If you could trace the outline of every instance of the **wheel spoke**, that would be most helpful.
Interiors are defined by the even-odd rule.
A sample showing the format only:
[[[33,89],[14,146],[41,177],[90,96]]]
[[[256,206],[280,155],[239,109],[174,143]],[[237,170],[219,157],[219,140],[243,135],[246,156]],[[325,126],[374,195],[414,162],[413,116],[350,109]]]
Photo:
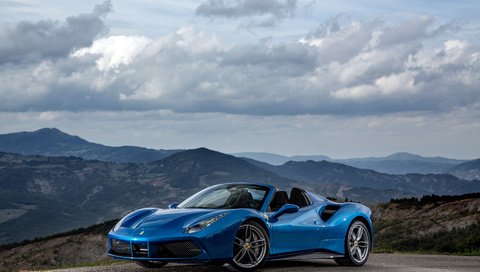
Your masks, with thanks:
[[[247,225],[245,228],[245,241],[247,242],[251,240],[251,227]]]
[[[234,240],[233,246],[234,252],[234,256],[233,260],[235,264],[242,268],[247,268],[247,269],[256,267],[260,263],[264,260],[267,252],[267,242],[268,240],[264,233],[257,227],[254,225],[249,224],[245,224],[240,227],[237,236]]]
[[[265,246],[265,241],[257,241],[254,243],[256,243],[254,246],[252,242],[251,245],[252,243],[251,248],[260,248],[264,246]]]
[[[239,246],[242,247],[245,242],[239,238],[237,237],[235,237],[235,239],[234,243]]]
[[[252,257],[252,253],[251,255],[250,250],[246,250],[249,258],[250,259],[250,263],[253,264],[255,263],[254,257]]]
[[[363,241],[359,241],[361,242],[358,242],[358,246],[361,248],[368,248],[368,242]]]
[[[256,253],[255,255],[255,251],[252,249],[250,249],[250,253],[251,253],[254,260],[254,263],[257,263],[258,261],[258,257]]]
[[[259,243],[264,244],[265,240],[266,239],[258,239],[260,240],[251,241],[250,243],[251,245]]]
[[[234,258],[234,259],[236,262],[240,262],[241,259],[245,256],[246,252],[246,250],[242,248],[236,255]]]
[[[360,241],[362,239],[363,235],[363,228],[360,227],[358,230],[357,234],[357,238],[356,241]]]
[[[359,247],[357,247],[356,250],[359,260],[360,261],[363,259],[362,254],[362,253]]]

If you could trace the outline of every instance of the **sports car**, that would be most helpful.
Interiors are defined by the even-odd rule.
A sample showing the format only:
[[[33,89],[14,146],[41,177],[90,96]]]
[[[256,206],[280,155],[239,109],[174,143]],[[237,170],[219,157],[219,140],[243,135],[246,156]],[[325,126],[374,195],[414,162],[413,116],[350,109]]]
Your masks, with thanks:
[[[319,258],[333,258],[339,265],[360,266],[366,262],[372,247],[373,233],[370,208],[357,203],[336,203],[316,194],[297,188],[292,188],[289,194],[268,184],[250,183],[230,183],[211,186],[195,194],[179,204],[169,204],[168,209],[146,208],[137,210],[123,217],[108,234],[108,255],[117,259],[136,261],[141,266],[155,268],[163,266],[168,263],[192,263],[201,262],[215,264],[229,263],[239,271],[252,271],[260,267],[268,260],[284,258],[306,259]]]

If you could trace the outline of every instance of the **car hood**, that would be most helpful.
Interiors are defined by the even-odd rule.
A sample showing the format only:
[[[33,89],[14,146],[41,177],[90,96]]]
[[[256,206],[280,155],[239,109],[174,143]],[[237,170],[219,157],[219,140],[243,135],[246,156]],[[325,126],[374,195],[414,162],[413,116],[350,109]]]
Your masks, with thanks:
[[[223,212],[225,210],[207,209],[170,209],[162,210],[164,209],[159,209],[151,213],[147,214],[144,216],[139,218],[133,222],[130,226],[131,229],[138,229],[140,228],[144,230],[174,227],[180,227],[184,228],[190,225],[203,220],[207,219]]]

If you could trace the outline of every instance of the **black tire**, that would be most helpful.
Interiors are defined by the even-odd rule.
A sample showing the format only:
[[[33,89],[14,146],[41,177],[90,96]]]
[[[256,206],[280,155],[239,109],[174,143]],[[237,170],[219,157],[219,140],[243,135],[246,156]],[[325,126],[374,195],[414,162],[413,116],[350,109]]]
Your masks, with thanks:
[[[155,261],[137,261],[136,264],[142,267],[147,268],[159,268],[164,266],[168,263],[167,262]]]
[[[230,264],[236,269],[244,272],[249,271],[253,271],[263,266],[269,255],[269,237],[267,231],[259,224],[253,221],[247,221],[240,226],[237,232],[233,246],[233,258]]]
[[[354,220],[350,225],[347,231],[345,238],[345,253],[344,257],[334,259],[336,263],[342,266],[362,266],[368,259],[371,249],[371,236],[368,228],[362,221],[358,220]],[[361,229],[361,233],[357,232]]]

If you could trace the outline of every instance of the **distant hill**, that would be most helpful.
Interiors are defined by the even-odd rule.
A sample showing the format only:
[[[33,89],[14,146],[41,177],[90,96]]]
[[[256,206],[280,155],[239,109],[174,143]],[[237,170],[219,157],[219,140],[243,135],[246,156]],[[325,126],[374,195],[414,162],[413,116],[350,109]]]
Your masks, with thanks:
[[[327,160],[333,160],[328,157],[321,155],[307,155],[285,156],[281,155],[272,153],[260,152],[244,152],[238,153],[231,154],[237,157],[241,157],[248,158],[274,165],[280,165],[285,163],[289,161],[303,161],[312,160],[316,161]]]
[[[179,151],[180,150],[158,150],[132,146],[127,146],[113,147],[89,142],[77,136],[73,136],[63,132],[55,128],[46,128],[31,132],[20,132],[0,135],[0,152],[15,153],[29,155],[58,156],[77,156],[85,159],[106,161],[113,162],[130,162],[139,163],[156,161],[164,158]]]
[[[279,166],[275,166],[252,160],[247,160],[203,148],[178,152],[158,161],[136,164],[87,160],[77,157],[48,157],[36,155],[21,155],[9,153],[0,153],[0,244],[51,234],[96,223],[118,217],[127,211],[146,206],[159,206],[164,207],[171,202],[178,202],[195,192],[210,185],[227,182],[244,181],[265,182],[284,188],[300,186],[319,194],[343,199],[347,198],[366,203],[382,202],[391,198],[395,198],[428,194],[460,194],[480,191],[480,183],[476,181],[466,181],[447,174],[440,175],[428,174],[390,175],[331,162],[324,161],[288,162]],[[86,141],[74,136],[67,135],[57,130],[43,130],[35,132],[48,135],[32,138],[37,139],[46,138],[43,142],[28,141],[39,150],[51,146],[50,151],[63,146],[91,146]],[[31,134],[27,133],[25,137],[29,138]]]
[[[375,233],[375,250],[385,252],[413,252],[411,251],[430,253],[456,253],[474,255],[480,255],[480,193],[460,196],[427,196],[417,199],[397,199],[385,204],[377,204],[372,207]]]
[[[270,183],[278,185],[293,184],[295,181],[278,175],[233,156],[203,148],[198,148],[177,153],[161,161],[155,163],[156,167],[151,170],[162,174],[158,178],[173,186],[181,187],[202,186],[206,186],[223,182],[227,180],[240,181],[245,181]]]
[[[419,195],[432,194],[451,195],[468,193],[480,191],[480,182],[466,181],[448,174],[413,174],[397,175],[380,173],[372,170],[361,169],[338,163],[323,161],[317,162],[313,161],[299,162],[290,161],[280,166],[275,166],[265,163],[247,159],[251,163],[284,177],[299,181],[308,184],[336,185],[338,185],[333,187],[341,189],[342,184],[346,190],[352,187],[361,188],[370,188],[380,190],[394,190],[390,192],[401,192],[406,194]]]
[[[337,162],[364,169],[369,169],[384,173],[397,174],[402,174],[417,173],[421,174],[438,173],[444,173],[453,166],[466,161],[464,160],[459,160],[440,157],[426,157],[404,152],[400,152],[384,157],[377,157],[357,158],[334,160]]]
[[[67,134],[55,128],[45,128],[31,132],[23,132],[4,134],[0,134],[0,152],[16,153],[27,155],[58,156],[75,156],[90,160],[97,160],[111,162],[141,163],[158,161],[182,150],[158,150],[141,147],[129,146],[112,147],[86,141],[80,137]],[[358,168],[374,170],[380,172],[394,174],[418,173],[422,174],[435,173],[449,173],[464,178],[472,179],[472,173],[466,173],[462,171],[451,171],[452,167],[467,161],[436,157],[424,157],[417,155],[403,152],[384,157],[375,157],[340,159],[333,159],[323,155],[308,155],[286,156],[272,153],[260,152],[245,152],[232,154],[237,157],[244,157],[268,163],[272,165],[281,165],[289,161],[328,161],[341,163]]]
[[[477,160],[468,161],[455,166],[449,169],[448,172],[449,173],[458,177],[468,180],[479,180],[480,183],[480,159],[475,159]]]
[[[375,234],[374,252],[412,252],[480,255],[480,194],[471,194],[456,197],[434,197],[430,196],[418,199],[403,199],[384,204],[377,204],[372,206]],[[107,264],[113,261],[106,254],[106,235],[117,221],[113,220],[86,228],[31,241],[15,244],[0,246],[0,271],[29,270],[40,270],[68,266],[92,264]]]
[[[299,156],[293,156],[289,157],[271,153],[260,153],[249,152],[245,153],[236,153],[235,156],[247,158],[273,165],[281,165],[289,161],[306,161],[310,160],[315,161],[327,161],[340,163],[358,168],[374,170],[378,172],[393,174],[402,174],[417,173],[421,174],[438,173],[445,173],[454,166],[467,161],[446,158],[442,157],[425,157],[409,153],[403,152],[396,153],[385,157],[370,157],[360,158],[338,159],[333,159],[323,155]]]
[[[15,244],[10,244],[6,246],[0,246],[0,271],[6,271],[41,270],[79,265],[106,264],[114,262],[106,253],[106,235],[118,220],[112,220],[85,228],[77,229],[69,232],[61,233],[46,237]]]
[[[255,166],[235,157],[206,149],[201,148],[181,152],[157,162],[140,164],[112,163],[88,160],[75,157],[54,157],[34,156],[0,153],[0,244],[47,235],[100,222],[117,217],[131,210],[148,206],[164,207],[173,202],[179,202],[200,189],[213,184],[240,181],[258,181],[267,182],[280,186],[295,182]]]

